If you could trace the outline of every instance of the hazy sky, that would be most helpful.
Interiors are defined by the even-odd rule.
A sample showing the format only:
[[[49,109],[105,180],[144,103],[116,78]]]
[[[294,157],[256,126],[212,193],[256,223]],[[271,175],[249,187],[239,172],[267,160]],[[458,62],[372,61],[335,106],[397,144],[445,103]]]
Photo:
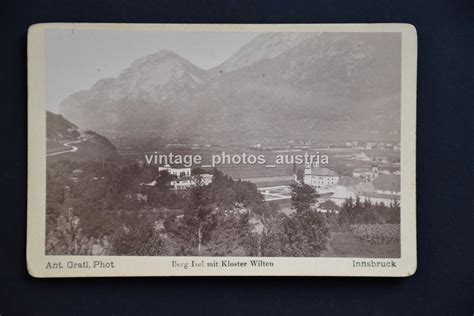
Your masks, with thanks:
[[[46,87],[47,109],[57,113],[59,103],[72,93],[81,90],[89,89],[96,81],[104,78],[115,77],[133,62],[139,58],[156,52],[162,49],[169,49],[174,51],[202,69],[212,68],[225,60],[251,39],[261,33],[251,32],[168,32],[146,31],[72,30],[47,30],[46,35]]]

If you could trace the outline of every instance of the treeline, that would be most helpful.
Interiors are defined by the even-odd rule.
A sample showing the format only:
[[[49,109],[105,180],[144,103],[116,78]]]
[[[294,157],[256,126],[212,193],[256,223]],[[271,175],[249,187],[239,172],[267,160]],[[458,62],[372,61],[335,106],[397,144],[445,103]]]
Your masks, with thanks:
[[[399,207],[387,208],[365,202],[348,200],[341,208],[338,214],[322,214],[315,211],[316,193],[312,187],[304,185],[292,185],[292,207],[295,211],[290,215],[286,215],[270,204],[265,203],[255,185],[249,182],[234,180],[217,169],[212,170],[213,180],[208,186],[198,180],[197,185],[188,190],[180,191],[171,190],[168,184],[174,178],[166,172],[159,172],[156,168],[134,164],[128,166],[61,160],[47,167],[47,236],[46,253],[51,254],[79,254],[149,256],[157,255],[200,256],[320,256],[326,249],[331,230],[337,225],[343,228],[355,223],[399,223]],[[200,170],[193,172],[199,180]],[[74,169],[76,178],[71,180]]]
[[[62,160],[48,164],[47,172],[47,225],[55,225],[57,218],[71,208],[74,215],[80,218],[83,233],[95,237],[110,233],[127,213],[136,216],[149,209],[181,209],[185,204],[178,194],[170,190],[167,186],[169,182],[173,177],[165,172],[159,173],[156,168],[146,167],[141,168],[137,163],[126,166],[122,166],[110,163],[104,164],[97,162],[83,162]],[[155,187],[149,187],[141,184],[148,183],[154,180],[156,181]],[[146,200],[138,198],[146,196]],[[77,176],[76,182],[72,179]],[[74,171],[79,174],[74,175]]]
[[[339,223],[345,226],[355,224],[400,224],[400,207],[397,201],[395,201],[388,206],[381,203],[372,203],[367,200],[361,201],[361,199],[357,197],[356,199],[348,198],[342,206],[339,212]]]
[[[244,209],[261,214],[269,211],[254,185],[248,182],[234,181],[217,170],[213,170],[213,182],[207,186],[199,186],[188,191],[172,191],[168,183],[174,178],[165,171],[159,173],[156,168],[134,164],[127,166],[63,160],[48,165],[47,180],[47,247],[50,253],[66,253],[78,248],[91,252],[91,242],[100,243],[105,235],[111,245],[103,245],[111,253],[129,255],[155,255],[167,253],[199,253],[211,239],[216,240],[217,230],[225,226],[220,224],[227,223],[235,230],[239,227],[232,221],[245,222],[231,212]],[[159,243],[161,239],[166,239],[166,248]],[[220,250],[210,250],[210,244],[206,251],[222,252]],[[79,224],[71,230],[72,222]],[[86,243],[90,246],[76,246]]]

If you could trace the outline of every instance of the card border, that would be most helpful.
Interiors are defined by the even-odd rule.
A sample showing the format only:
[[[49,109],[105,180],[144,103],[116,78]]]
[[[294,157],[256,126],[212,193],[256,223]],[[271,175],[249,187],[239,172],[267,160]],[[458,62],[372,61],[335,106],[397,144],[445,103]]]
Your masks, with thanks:
[[[378,276],[401,277],[413,275],[417,268],[416,245],[416,111],[417,35],[415,27],[410,24],[126,24],[104,23],[43,23],[30,26],[28,33],[28,145],[27,252],[27,270],[32,277],[107,277],[130,276]],[[392,259],[378,258],[336,258],[318,257],[314,258],[250,257],[176,257],[80,256],[48,256],[44,254],[45,235],[46,185],[46,129],[45,84],[45,49],[44,32],[49,29],[101,30],[156,31],[276,32],[398,32],[402,33],[401,76],[401,248],[401,257]],[[215,269],[211,268],[197,269],[173,269],[170,264],[172,259],[192,261],[232,259],[230,260],[248,261],[254,259],[262,259],[274,262],[274,266],[270,268],[237,268]],[[68,270],[70,269],[50,270],[45,268],[48,261],[77,262],[86,260],[91,262],[95,260],[112,261],[116,262],[116,268],[112,269]],[[397,268],[352,268],[352,259],[381,261],[392,260],[397,264]]]

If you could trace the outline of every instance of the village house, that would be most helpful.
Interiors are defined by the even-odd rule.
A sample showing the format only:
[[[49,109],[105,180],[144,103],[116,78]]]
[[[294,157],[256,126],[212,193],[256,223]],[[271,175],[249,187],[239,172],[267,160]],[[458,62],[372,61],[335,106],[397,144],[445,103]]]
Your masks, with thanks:
[[[353,172],[353,177],[365,179],[364,180],[370,181],[376,178],[380,173],[378,168],[376,165],[372,165],[371,168],[367,167],[363,167],[354,169]]]
[[[377,144],[376,142],[367,142],[366,145],[366,149],[372,149],[376,148]]]
[[[357,168],[353,170],[353,177],[360,178],[369,178],[372,176],[372,172],[371,172],[370,168],[364,167],[360,168]]]
[[[140,186],[147,186],[151,187],[156,186],[158,182],[155,180],[152,181],[148,183],[140,183]]]
[[[83,173],[83,170],[79,169],[76,169],[72,171],[70,178],[73,182],[77,182],[80,177]]]
[[[362,152],[354,154],[352,159],[356,160],[367,161],[371,161],[371,158],[367,156],[368,155],[364,152]]]
[[[135,193],[137,194],[125,194],[125,198],[130,199],[136,199],[136,201],[141,202],[147,202],[148,198],[149,197],[145,194],[139,193]]]

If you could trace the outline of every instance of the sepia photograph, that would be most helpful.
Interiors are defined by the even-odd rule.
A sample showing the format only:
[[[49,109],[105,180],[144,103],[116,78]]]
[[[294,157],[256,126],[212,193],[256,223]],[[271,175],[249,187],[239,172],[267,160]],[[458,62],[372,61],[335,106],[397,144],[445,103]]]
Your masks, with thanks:
[[[138,30],[53,27],[44,29],[45,171],[44,256],[98,256],[99,260],[88,263],[66,263],[75,268],[101,267],[108,257],[173,257],[171,268],[200,264],[210,266],[211,262],[179,261],[188,257],[229,257],[229,264],[241,264],[231,258],[250,257],[249,266],[274,266],[267,258],[353,258],[352,267],[388,267],[401,257],[401,154],[405,149],[402,145],[402,32],[297,31],[239,30]],[[45,269],[62,269],[62,264],[48,261]]]
[[[2,209],[4,214],[0,252],[0,315],[222,315],[395,315],[474,315],[472,253],[472,163],[472,106],[474,82],[471,70],[474,0],[435,0],[426,5],[409,1],[209,1],[19,0],[3,5],[2,70],[3,137]]]

